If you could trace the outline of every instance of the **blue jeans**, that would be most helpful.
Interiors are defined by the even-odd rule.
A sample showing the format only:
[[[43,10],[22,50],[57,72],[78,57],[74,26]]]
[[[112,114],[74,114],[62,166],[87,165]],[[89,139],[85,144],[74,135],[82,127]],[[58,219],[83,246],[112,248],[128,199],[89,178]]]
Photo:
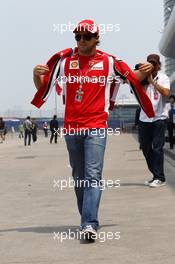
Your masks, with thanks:
[[[100,180],[101,180],[106,142],[106,129],[102,136],[101,129],[96,129],[94,130],[87,130],[85,134],[66,135],[65,138],[69,155],[70,164],[72,168],[72,175],[74,179],[75,186],[75,190],[79,212],[81,216],[81,224],[82,228],[87,227],[85,226],[90,225],[95,229],[97,229],[99,225],[98,216],[98,212],[101,195]]]

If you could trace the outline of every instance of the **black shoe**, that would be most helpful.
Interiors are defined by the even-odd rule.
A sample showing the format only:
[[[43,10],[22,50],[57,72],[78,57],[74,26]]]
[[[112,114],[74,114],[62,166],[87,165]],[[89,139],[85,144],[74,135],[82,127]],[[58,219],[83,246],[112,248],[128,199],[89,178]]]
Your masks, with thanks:
[[[97,238],[97,231],[90,225],[86,226],[83,230],[82,228],[81,234],[86,241],[91,242],[95,242],[95,241]]]

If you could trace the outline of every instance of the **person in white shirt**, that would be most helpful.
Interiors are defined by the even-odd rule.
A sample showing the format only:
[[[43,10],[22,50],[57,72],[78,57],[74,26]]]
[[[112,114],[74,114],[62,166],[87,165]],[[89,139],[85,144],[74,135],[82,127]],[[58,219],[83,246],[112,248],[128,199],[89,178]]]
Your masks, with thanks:
[[[139,136],[140,140],[141,148],[146,160],[149,169],[154,177],[149,181],[147,181],[144,183],[150,187],[156,187],[165,186],[166,182],[164,171],[164,153],[163,148],[165,140],[165,136],[166,120],[168,117],[168,112],[166,108],[166,98],[169,94],[170,86],[170,81],[167,75],[160,71],[161,65],[160,59],[159,55],[155,54],[151,54],[147,57],[147,61],[153,64],[154,68],[152,72],[145,82],[144,86],[145,90],[151,101],[155,112],[155,117],[149,119],[142,109],[141,111],[139,121]]]

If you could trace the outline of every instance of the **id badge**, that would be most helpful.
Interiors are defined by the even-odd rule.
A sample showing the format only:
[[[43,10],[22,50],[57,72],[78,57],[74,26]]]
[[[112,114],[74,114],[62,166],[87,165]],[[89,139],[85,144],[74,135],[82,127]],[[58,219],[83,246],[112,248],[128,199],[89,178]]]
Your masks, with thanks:
[[[158,92],[156,91],[154,91],[154,100],[158,100],[159,96],[158,98]]]
[[[76,94],[75,97],[75,102],[81,103],[82,101],[82,95],[78,94]]]
[[[83,98],[83,93],[85,93],[81,90],[77,90],[76,93],[75,98],[75,102],[80,103],[81,103]]]

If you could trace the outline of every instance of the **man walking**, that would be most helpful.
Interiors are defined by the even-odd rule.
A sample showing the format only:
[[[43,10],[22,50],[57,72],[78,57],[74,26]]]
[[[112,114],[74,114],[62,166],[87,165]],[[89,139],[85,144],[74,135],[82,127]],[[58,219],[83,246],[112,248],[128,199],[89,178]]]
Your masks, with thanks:
[[[27,116],[27,117],[23,124],[24,128],[24,143],[25,147],[27,144],[27,142],[29,147],[31,143],[32,127],[32,122],[30,116]],[[27,141],[28,138],[28,142]]]
[[[126,64],[115,57],[106,53],[96,49],[96,47],[99,42],[99,29],[93,20],[83,20],[78,25],[74,31],[77,48],[73,49],[67,49],[54,55],[48,62],[47,65],[37,65],[34,69],[34,81],[35,85],[38,90],[32,102],[35,106],[40,107],[47,98],[50,89],[54,84],[58,94],[63,90],[63,97],[65,104],[65,109],[64,126],[65,136],[73,177],[76,183],[75,188],[79,213],[81,217],[81,226],[83,234],[88,238],[95,234],[99,226],[98,212],[101,194],[100,182],[102,175],[105,148],[106,146],[106,134],[102,137],[100,132],[100,128],[106,131],[107,125],[108,110],[112,108],[121,81],[126,81],[131,84],[135,94],[140,94],[138,99],[149,116],[154,115],[150,101],[147,97],[142,88],[139,81],[143,80],[153,68],[150,63],[144,63],[134,74]],[[79,184],[84,181],[86,185]],[[66,82],[62,79],[63,75],[66,80]]]
[[[160,73],[161,64],[159,55],[155,54],[151,54],[147,57],[147,61],[153,64],[154,68],[152,72],[147,79],[147,84],[144,85],[146,92],[150,99],[154,108],[155,117],[149,118],[142,109],[140,114],[139,129],[139,136],[140,140],[141,148],[145,157],[148,167],[153,176],[153,177],[150,181],[146,181],[145,184],[151,187],[160,187],[165,185],[166,181],[164,173],[164,153],[163,148],[165,140],[165,135],[166,121],[168,114],[166,108],[166,97],[168,96],[170,88],[170,82],[168,76],[161,72]]]
[[[59,124],[57,118],[57,117],[58,116],[54,115],[52,120],[50,122],[50,128],[51,134],[50,141],[51,145],[54,137],[54,141],[56,145],[57,143],[57,138],[59,133],[58,128],[59,130]]]
[[[43,124],[43,129],[45,138],[46,137],[48,137],[48,123],[45,121]]]
[[[37,123],[35,119],[33,119],[32,122],[32,135],[33,143],[36,143],[37,139],[37,132],[38,128]]]

